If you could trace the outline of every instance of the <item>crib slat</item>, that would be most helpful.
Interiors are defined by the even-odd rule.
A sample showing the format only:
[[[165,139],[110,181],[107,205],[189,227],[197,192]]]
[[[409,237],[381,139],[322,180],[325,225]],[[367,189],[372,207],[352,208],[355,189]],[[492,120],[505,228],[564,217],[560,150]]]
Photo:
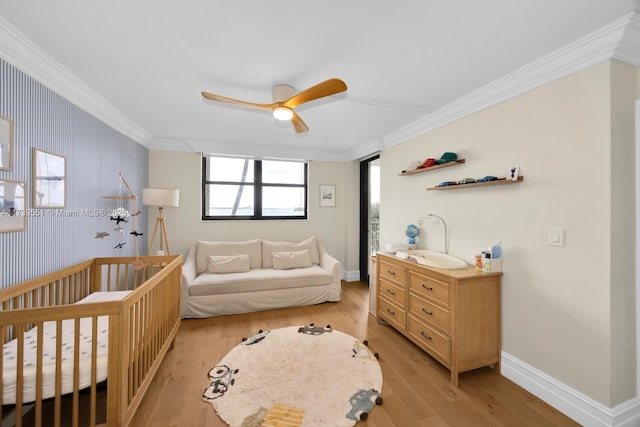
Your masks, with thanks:
[[[4,404],[4,388],[3,375],[0,375],[0,419],[4,419],[2,408]],[[0,329],[0,341],[2,344],[6,343],[6,330],[4,327]],[[4,356],[0,360],[0,372],[4,372]]]
[[[56,366],[55,385],[54,408],[54,427],[60,427],[61,423],[61,385],[62,369],[61,365],[62,361],[62,337],[63,333],[62,328],[62,321],[57,319],[56,324]]]
[[[80,364],[80,323],[81,319],[76,318],[74,324],[74,351],[73,378],[72,409],[72,427],[78,427],[79,407],[79,390],[80,374],[79,370]]]
[[[92,319],[91,342],[92,342],[91,349],[91,375],[90,398],[90,427],[95,427],[96,423],[97,415],[97,355],[98,330],[97,325],[98,318],[94,316]]]
[[[15,408],[16,413],[21,414],[23,405],[24,379],[23,369],[24,367],[24,325],[17,325],[16,329],[17,349],[16,389]],[[17,417],[16,422],[16,427],[22,427],[22,417]]]
[[[35,416],[36,423],[36,427],[41,427],[42,423],[42,401],[43,377],[42,373],[43,367],[43,342],[44,326],[43,322],[40,322],[36,325],[37,329],[37,341],[36,374],[36,399],[35,403],[36,417]]]

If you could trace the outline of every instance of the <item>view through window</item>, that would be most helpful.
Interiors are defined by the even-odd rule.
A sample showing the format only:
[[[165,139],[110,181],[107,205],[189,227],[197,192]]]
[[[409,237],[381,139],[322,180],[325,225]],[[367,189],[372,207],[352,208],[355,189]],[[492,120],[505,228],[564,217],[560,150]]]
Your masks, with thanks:
[[[246,158],[209,156],[205,155],[202,162],[203,174],[202,196],[203,202],[202,218],[206,220],[229,219],[307,219],[307,163],[299,161],[273,160],[258,160]]]

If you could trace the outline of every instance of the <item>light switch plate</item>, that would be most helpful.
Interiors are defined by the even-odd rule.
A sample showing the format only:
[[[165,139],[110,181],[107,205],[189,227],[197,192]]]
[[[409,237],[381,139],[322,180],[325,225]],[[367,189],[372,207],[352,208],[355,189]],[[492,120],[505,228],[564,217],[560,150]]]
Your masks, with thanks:
[[[558,246],[562,247],[565,246],[565,229],[558,227],[550,227],[548,233],[548,244],[552,246]]]

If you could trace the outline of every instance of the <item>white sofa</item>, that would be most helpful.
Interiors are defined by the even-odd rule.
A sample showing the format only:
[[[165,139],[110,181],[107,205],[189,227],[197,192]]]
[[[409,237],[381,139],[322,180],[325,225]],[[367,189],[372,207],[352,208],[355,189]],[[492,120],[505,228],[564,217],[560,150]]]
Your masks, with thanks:
[[[268,241],[259,239],[237,242],[215,241],[200,241],[190,249],[182,267],[181,318],[201,318],[296,306],[310,305],[328,301],[340,301],[342,294],[340,275],[341,267],[340,262],[328,254],[322,244],[313,236],[301,242]]]

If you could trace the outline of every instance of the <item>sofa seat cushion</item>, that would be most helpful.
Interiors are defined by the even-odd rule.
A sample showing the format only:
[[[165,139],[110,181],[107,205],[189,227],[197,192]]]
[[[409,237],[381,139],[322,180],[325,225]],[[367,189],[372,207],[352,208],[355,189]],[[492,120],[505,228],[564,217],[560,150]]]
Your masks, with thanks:
[[[188,290],[190,296],[197,296],[227,294],[278,289],[284,289],[325,285],[331,283],[331,274],[317,265],[312,265],[311,267],[281,270],[257,268],[244,272],[223,274],[205,273],[198,275],[194,281],[189,285]]]

